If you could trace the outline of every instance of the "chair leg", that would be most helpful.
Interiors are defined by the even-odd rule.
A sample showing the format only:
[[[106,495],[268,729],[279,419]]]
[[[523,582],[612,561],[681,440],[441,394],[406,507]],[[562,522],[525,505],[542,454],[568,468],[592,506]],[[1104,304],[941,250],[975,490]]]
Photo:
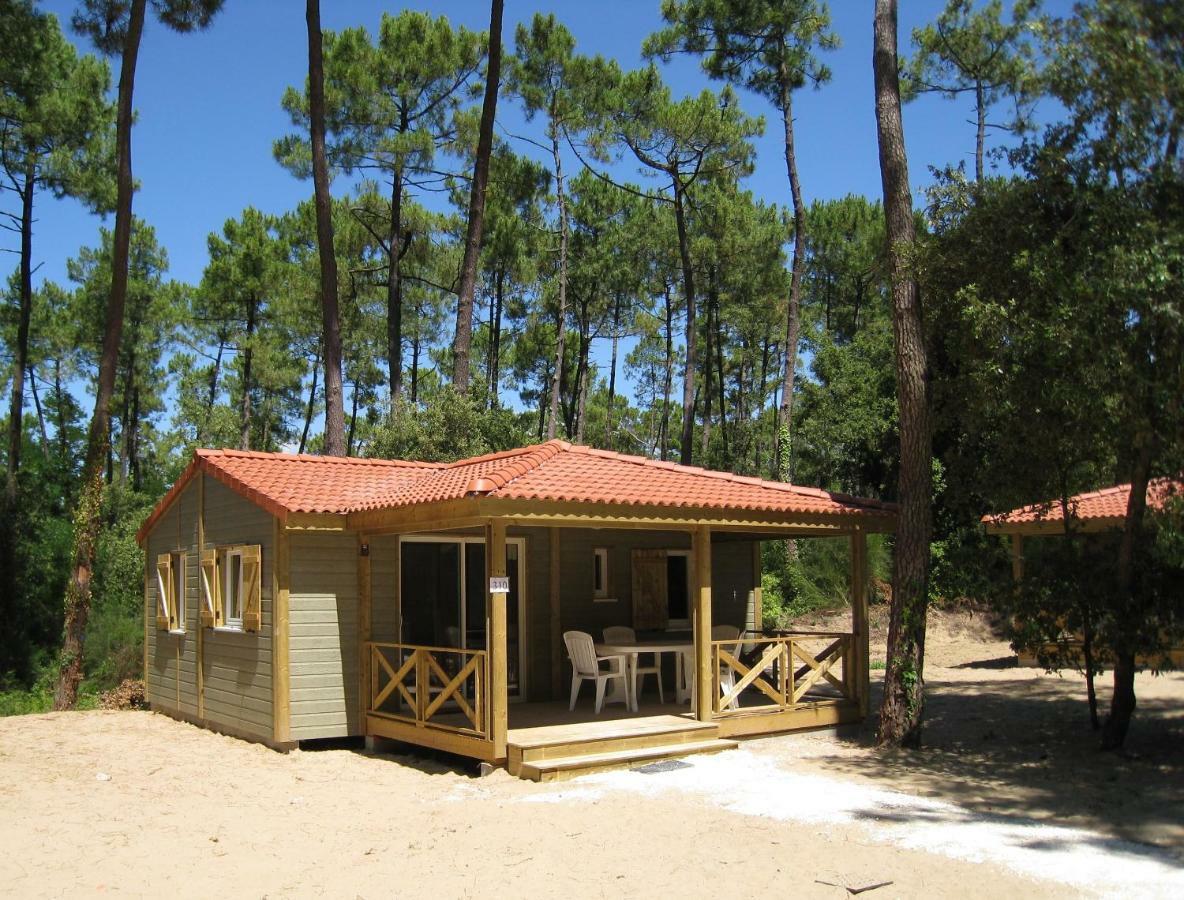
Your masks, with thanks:
[[[605,691],[607,679],[601,678],[597,678],[596,683],[595,714],[599,715],[603,707]]]
[[[570,711],[574,710],[578,694],[579,688],[582,683],[582,678],[574,674],[572,677],[571,688],[569,710]]]

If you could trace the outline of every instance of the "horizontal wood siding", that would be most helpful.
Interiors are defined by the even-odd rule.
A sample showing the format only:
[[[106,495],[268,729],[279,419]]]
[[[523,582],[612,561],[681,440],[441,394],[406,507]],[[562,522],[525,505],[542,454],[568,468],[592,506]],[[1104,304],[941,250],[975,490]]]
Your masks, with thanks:
[[[357,545],[354,533],[314,532],[290,534],[291,564],[289,604],[290,626],[290,683],[291,739],[300,740],[362,734],[359,713],[359,656],[357,638]],[[371,543],[372,559],[377,562],[375,555],[377,541]]]
[[[241,544],[260,544],[262,557],[261,602],[262,623],[260,632],[237,632],[207,629],[204,636],[205,719],[213,727],[222,727],[269,741],[273,739],[271,652],[272,648],[272,580],[269,575],[274,557],[274,520],[271,515],[212,478],[205,478],[205,535],[207,548]]]
[[[196,547],[196,531],[197,487],[192,482],[174,502],[167,515],[159,520],[146,539],[147,556],[145,613],[147,626],[147,655],[146,690],[147,700],[156,708],[195,717],[197,710],[196,674],[197,581],[198,559]],[[156,630],[156,617],[159,601],[155,562],[160,554],[182,553],[185,569],[185,617],[183,634]]]
[[[379,642],[398,642],[397,587],[396,580],[397,570],[398,537],[393,535],[370,537],[371,582],[372,604],[371,639]]]

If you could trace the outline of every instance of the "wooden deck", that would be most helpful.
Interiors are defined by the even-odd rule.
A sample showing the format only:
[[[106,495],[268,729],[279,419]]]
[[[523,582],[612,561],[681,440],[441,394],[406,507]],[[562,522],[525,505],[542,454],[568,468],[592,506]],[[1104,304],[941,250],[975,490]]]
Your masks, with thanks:
[[[507,768],[511,774],[535,781],[552,781],[606,769],[630,767],[660,760],[732,749],[737,742],[720,738],[718,724],[698,722],[686,710],[686,705],[643,703],[637,713],[628,712],[623,706],[606,706],[598,717],[584,704],[569,713],[566,703],[515,704],[510,710],[510,726],[507,737]]]

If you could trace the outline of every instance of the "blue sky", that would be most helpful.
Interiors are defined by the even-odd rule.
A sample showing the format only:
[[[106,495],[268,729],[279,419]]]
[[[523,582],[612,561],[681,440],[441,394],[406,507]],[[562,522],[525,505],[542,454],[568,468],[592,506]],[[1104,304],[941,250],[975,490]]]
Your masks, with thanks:
[[[285,88],[305,78],[306,44],[303,0],[229,0],[209,32],[180,37],[152,21],[145,30],[137,76],[133,166],[142,187],[135,200],[135,213],[152,224],[170,256],[172,278],[197,283],[207,260],[206,237],[249,204],[274,214],[290,209],[311,193],[311,183],[296,181],[272,159],[271,142],[291,128],[278,102]],[[826,55],[834,80],[819,91],[805,90],[795,99],[797,144],[803,191],[807,201],[859,193],[878,198],[881,191],[875,133],[871,63],[872,0],[832,0],[832,18],[843,47]],[[574,34],[579,53],[612,55],[626,68],[639,65],[642,40],[661,26],[658,0],[552,3],[548,5],[508,0],[504,36],[511,51],[515,25],[539,11],[554,11]],[[972,161],[974,129],[967,121],[970,103],[927,97],[905,107],[905,131],[915,203],[929,180],[928,166]],[[95,245],[100,221],[72,202],[39,197],[34,262],[41,265],[37,277],[65,281],[65,261],[84,245]],[[757,166],[747,185],[759,197],[786,205],[789,201],[779,126],[768,120],[765,136],[758,141]],[[330,30],[362,24],[374,30],[383,11],[397,12],[402,6],[346,0],[322,0],[323,26]],[[488,26],[488,3],[473,0],[405,4],[427,10],[476,30]],[[679,59],[664,68],[675,95],[696,92],[709,84],[694,60]],[[902,4],[901,47],[907,53],[910,29],[935,18],[945,0],[913,0]],[[537,127],[524,124],[518,110],[504,98],[499,103],[499,122],[506,131],[538,134]],[[66,23],[75,4],[67,0],[40,3]],[[746,94],[743,104],[751,115],[772,113],[760,98]],[[1069,0],[1049,0],[1051,12],[1064,12]]]

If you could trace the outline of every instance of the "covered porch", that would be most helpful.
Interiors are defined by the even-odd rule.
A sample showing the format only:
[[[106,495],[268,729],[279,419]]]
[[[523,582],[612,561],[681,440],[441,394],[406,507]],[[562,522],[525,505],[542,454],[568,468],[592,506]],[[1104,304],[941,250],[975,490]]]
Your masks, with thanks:
[[[349,517],[359,539],[360,714],[366,734],[454,753],[508,767],[511,773],[541,781],[599,768],[728,749],[736,738],[849,723],[867,715],[868,691],[866,534],[892,528],[891,508],[847,502],[828,499],[832,508],[810,513],[477,497],[409,510],[378,510]],[[851,626],[846,631],[765,633],[761,626],[760,542],[791,538],[844,539],[850,546]],[[648,657],[647,643],[660,641],[665,703],[660,703],[652,675],[646,679],[635,711],[628,703],[608,704],[595,714],[591,686],[585,685],[573,711],[567,708],[571,673],[563,632],[583,631],[602,644],[605,626],[634,626],[638,652]],[[716,625],[731,625],[740,637],[712,638]],[[388,590],[375,593],[375,567],[383,568]],[[685,663],[686,677],[676,680],[676,659]]]

